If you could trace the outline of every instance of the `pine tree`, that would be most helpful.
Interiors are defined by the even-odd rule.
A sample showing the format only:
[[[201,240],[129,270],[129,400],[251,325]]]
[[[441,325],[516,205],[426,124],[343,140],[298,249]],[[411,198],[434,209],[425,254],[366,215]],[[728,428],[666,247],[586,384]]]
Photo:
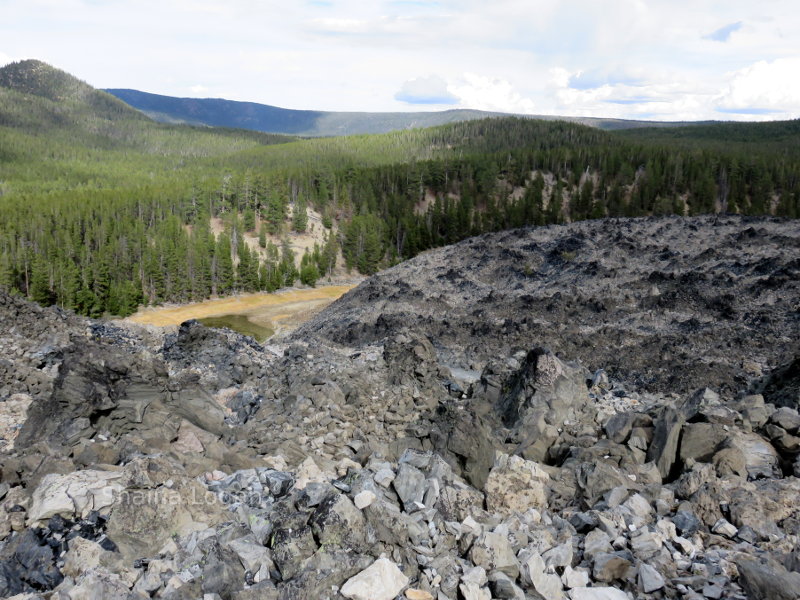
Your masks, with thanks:
[[[298,200],[295,205],[292,223],[292,227],[295,232],[302,233],[306,231],[308,223],[307,207],[304,200]]]
[[[68,309],[74,310],[78,310],[78,295],[82,287],[82,283],[79,269],[72,260],[66,260],[61,270],[63,281],[63,289],[60,301],[61,306]]]
[[[232,257],[230,236],[222,232],[218,237],[215,250],[216,273],[215,279],[217,295],[228,295],[234,288],[234,270]]]
[[[280,233],[286,214],[285,204],[278,195],[271,195],[267,201],[266,220],[268,233],[275,235]]]
[[[254,231],[256,227],[255,214],[254,210],[248,207],[243,213],[242,218],[244,231],[250,232]]]
[[[37,257],[32,264],[30,282],[30,288],[27,295],[34,301],[45,306],[51,305],[54,300],[54,296],[50,286],[49,268],[43,258]]]
[[[343,249],[348,269],[355,267],[361,274],[372,274],[376,272],[384,255],[384,251],[382,239],[383,224],[376,216],[370,214],[355,216],[346,227]]]
[[[98,262],[94,271],[93,290],[96,299],[97,309],[101,315],[106,309],[108,301],[109,292],[111,284],[110,269],[107,257],[103,256]]]
[[[0,254],[0,288],[4,288],[9,291],[15,290],[16,286],[16,279],[11,258],[8,254]]]
[[[319,277],[319,271],[313,255],[306,251],[301,260],[300,279],[303,284],[314,288]]]
[[[292,251],[288,239],[284,239],[282,243],[281,252],[281,260],[278,267],[281,277],[280,279],[281,283],[279,287],[291,287],[298,276],[298,273],[295,264],[294,252]]]

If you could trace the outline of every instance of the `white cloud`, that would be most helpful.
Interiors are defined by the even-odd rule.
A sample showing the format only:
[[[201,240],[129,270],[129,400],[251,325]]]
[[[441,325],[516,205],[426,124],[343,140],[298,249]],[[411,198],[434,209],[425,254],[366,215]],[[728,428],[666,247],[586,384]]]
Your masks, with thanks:
[[[395,95],[395,99],[408,104],[437,104],[448,105],[458,103],[458,98],[449,91],[446,80],[437,75],[432,75],[427,77],[421,77],[406,81]]]
[[[311,23],[313,27],[322,32],[333,33],[362,33],[369,30],[369,22],[364,20],[354,19],[328,18],[323,18],[319,19],[314,19]]]
[[[189,90],[194,94],[201,94],[206,93],[210,90],[206,86],[200,85],[194,85],[189,88]]]
[[[795,62],[800,46],[800,13],[794,0],[699,2],[692,0],[495,0],[440,0],[434,3],[349,0],[330,2],[286,2],[279,0],[144,0],[135,2],[84,0],[2,0],[0,61],[13,58],[41,58],[99,87],[129,87],[163,94],[221,96],[288,107],[328,110],[419,110],[407,101],[425,94],[397,93],[402,86],[426,73],[436,73],[447,82],[444,92],[458,98],[459,105],[507,112],[665,119],[752,118],[800,115]],[[718,112],[759,108],[780,111],[762,114]],[[727,43],[704,39],[710,32]]]
[[[536,110],[536,105],[532,100],[521,95],[509,81],[502,79],[470,73],[464,73],[463,77],[458,81],[449,85],[448,89],[459,98],[462,107],[483,110],[513,113],[534,114]]]
[[[747,110],[758,109],[765,109],[800,115],[800,56],[788,58],[783,58],[772,61],[760,61],[733,74],[729,84],[719,100],[718,105],[725,109],[742,109],[745,114]]]
[[[713,111],[712,100],[719,92],[719,88],[702,83],[688,80],[675,73],[669,73],[660,78],[637,79],[633,84],[625,77],[592,87],[575,86],[574,83],[579,74],[562,68],[553,68],[546,88],[549,100],[548,113],[553,114],[630,119],[655,120],[700,120],[721,117]]]

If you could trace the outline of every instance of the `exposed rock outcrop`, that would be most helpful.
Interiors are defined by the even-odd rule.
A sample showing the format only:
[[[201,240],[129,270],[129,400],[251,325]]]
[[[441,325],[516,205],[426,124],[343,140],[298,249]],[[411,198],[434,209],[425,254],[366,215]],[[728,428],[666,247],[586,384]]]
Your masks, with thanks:
[[[796,368],[800,322],[800,231],[794,221],[724,218],[612,220],[488,235],[425,254],[367,281],[278,345],[262,346],[246,338],[188,322],[171,334],[118,323],[93,322],[0,294],[0,353],[0,469],[0,596],[259,599],[352,598],[462,599],[797,598],[800,578],[800,429]]]

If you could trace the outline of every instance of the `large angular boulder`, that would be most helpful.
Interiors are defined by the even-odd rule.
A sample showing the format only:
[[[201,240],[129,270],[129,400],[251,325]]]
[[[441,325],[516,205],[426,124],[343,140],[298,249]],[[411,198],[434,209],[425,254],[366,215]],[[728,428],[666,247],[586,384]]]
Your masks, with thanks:
[[[710,462],[716,452],[728,438],[730,434],[727,428],[721,424],[703,423],[687,423],[683,428],[680,443],[679,457],[684,464],[689,459],[700,462]]]
[[[541,348],[535,348],[527,353],[519,369],[510,376],[503,386],[507,391],[500,396],[497,402],[497,409],[505,425],[511,427],[518,424],[527,426],[535,424],[541,417],[545,424],[554,426],[562,424],[574,410],[584,404],[587,397],[584,370],[565,363],[548,350]]]
[[[461,522],[468,516],[483,508],[484,496],[481,492],[463,483],[455,482],[453,485],[445,485],[441,490],[438,502],[436,508],[442,515],[445,520]]]
[[[33,493],[31,508],[28,512],[28,525],[35,526],[42,524],[51,517],[57,515],[68,518],[76,516],[86,518],[92,511],[107,512],[117,499],[123,488],[122,481],[123,473],[113,471],[84,470],[61,475],[57,474],[46,475]]]
[[[733,431],[725,446],[739,451],[744,458],[748,478],[755,479],[762,477],[771,478],[780,475],[779,456],[773,446],[758,434]]]
[[[555,600],[563,600],[565,597],[563,591],[563,585],[560,577],[556,574],[549,572],[544,558],[534,548],[525,548],[520,552],[519,556],[521,571],[521,579],[523,586],[533,589],[539,597]]]
[[[522,513],[531,508],[540,509],[547,506],[549,476],[538,463],[527,461],[521,457],[499,454],[486,482],[484,489],[486,497],[487,510],[507,515],[517,512]]]
[[[273,558],[284,580],[289,580],[301,572],[303,562],[314,554],[317,550],[318,546],[314,538],[311,528],[306,526],[298,527],[283,527],[275,531],[272,542]]]
[[[746,527],[750,529],[763,539],[778,539],[784,536],[777,524],[787,520],[796,515],[797,511],[797,500],[800,496],[800,479],[790,477],[785,479],[775,480],[761,480],[753,482],[743,482],[730,490],[730,496],[728,500],[731,523],[740,529]]]
[[[678,447],[682,428],[685,421],[684,413],[672,408],[667,408],[656,422],[654,436],[647,453],[647,461],[654,461],[663,480],[669,480],[678,454]]]
[[[310,525],[319,543],[324,546],[340,546],[352,549],[362,549],[366,543],[366,522],[362,513],[346,495],[333,492],[324,498],[310,519]]]
[[[485,532],[473,544],[469,553],[470,558],[475,565],[482,567],[488,571],[498,570],[514,579],[519,575],[519,566],[506,534],[491,532]]]
[[[736,562],[740,577],[739,581],[750,597],[756,600],[800,600],[800,573],[787,571],[783,566],[774,561],[761,561],[748,557],[740,557]]]
[[[408,585],[409,579],[398,567],[395,563],[386,558],[378,558],[373,564],[350,579],[342,586],[340,593],[346,598],[353,600],[392,600]]]
[[[224,600],[230,600],[235,592],[241,589],[244,578],[244,569],[236,553],[231,548],[224,548],[214,541],[204,558],[201,589],[206,594],[216,594]]]
[[[223,504],[198,481],[175,475],[164,485],[155,485],[151,487],[127,488],[114,505],[108,520],[108,535],[114,540],[123,556],[131,560],[156,554],[173,535],[185,535],[193,531],[205,529],[223,522],[228,518]]]
[[[415,505],[422,505],[426,488],[426,478],[424,473],[412,465],[407,463],[401,463],[393,483],[395,490],[403,503],[403,505],[407,512],[411,512],[415,509]]]

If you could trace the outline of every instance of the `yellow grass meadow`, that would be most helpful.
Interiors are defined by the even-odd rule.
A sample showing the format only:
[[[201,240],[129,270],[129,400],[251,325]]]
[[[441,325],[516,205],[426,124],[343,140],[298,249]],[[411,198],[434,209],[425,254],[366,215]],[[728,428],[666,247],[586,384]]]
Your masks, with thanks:
[[[283,333],[298,326],[355,286],[350,284],[325,286],[306,289],[291,289],[270,293],[255,293],[208,300],[196,303],[145,308],[125,319],[130,322],[166,327],[178,325],[186,320],[233,315],[242,315],[255,324],[271,329],[278,333]]]

